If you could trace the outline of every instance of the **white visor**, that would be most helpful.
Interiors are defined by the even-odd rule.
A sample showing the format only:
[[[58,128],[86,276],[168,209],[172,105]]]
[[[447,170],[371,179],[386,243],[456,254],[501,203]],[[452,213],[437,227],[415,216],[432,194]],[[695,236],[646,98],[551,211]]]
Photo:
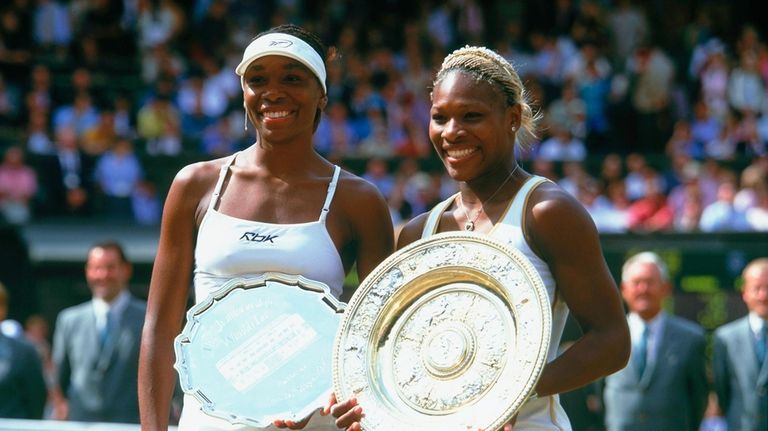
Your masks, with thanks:
[[[324,92],[327,92],[325,80],[326,80],[326,71],[323,60],[319,54],[307,43],[301,39],[297,37],[283,33],[271,33],[260,37],[250,43],[244,52],[243,58],[235,70],[238,75],[242,77],[250,64],[254,61],[265,56],[272,55],[277,55],[291,58],[300,62],[312,71],[318,79],[322,87]]]

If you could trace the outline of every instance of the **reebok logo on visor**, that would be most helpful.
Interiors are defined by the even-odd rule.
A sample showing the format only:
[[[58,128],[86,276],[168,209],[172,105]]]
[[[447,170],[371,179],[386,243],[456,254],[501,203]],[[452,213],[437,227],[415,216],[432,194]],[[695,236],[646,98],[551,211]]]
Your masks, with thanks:
[[[292,45],[293,43],[292,41],[286,40],[272,40],[274,41],[270,41],[268,46],[273,46],[282,48],[286,48]]]

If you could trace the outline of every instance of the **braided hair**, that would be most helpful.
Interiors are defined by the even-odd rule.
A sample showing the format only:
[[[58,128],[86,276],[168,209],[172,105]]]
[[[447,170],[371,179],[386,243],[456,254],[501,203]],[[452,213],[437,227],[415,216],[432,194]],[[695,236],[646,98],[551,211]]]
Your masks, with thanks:
[[[460,71],[472,76],[477,80],[486,82],[500,89],[505,96],[507,106],[513,106],[519,104],[521,108],[521,121],[519,141],[524,145],[528,142],[528,138],[536,138],[536,123],[542,115],[538,112],[534,112],[528,99],[528,95],[517,72],[510,62],[494,51],[484,47],[466,46],[454,51],[445,58],[432,85],[432,89],[436,86],[452,71]]]

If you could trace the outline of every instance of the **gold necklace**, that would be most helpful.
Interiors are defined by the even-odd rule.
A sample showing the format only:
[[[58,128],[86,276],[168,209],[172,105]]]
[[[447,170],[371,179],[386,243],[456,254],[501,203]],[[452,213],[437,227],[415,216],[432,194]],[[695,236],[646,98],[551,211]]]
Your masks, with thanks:
[[[506,178],[488,199],[484,202],[481,201],[481,206],[477,213],[474,217],[471,217],[469,213],[464,206],[462,196],[459,192],[458,200],[459,206],[464,213],[467,220],[466,221],[464,227],[464,231],[474,231],[475,227],[475,223],[479,216],[483,211],[483,205],[486,203],[490,203],[512,177],[519,167],[519,163],[510,173]]]

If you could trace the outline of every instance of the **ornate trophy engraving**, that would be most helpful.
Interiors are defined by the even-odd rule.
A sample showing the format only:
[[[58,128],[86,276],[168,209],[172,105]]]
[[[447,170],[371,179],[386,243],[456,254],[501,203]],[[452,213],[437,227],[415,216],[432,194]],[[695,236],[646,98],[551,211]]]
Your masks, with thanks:
[[[325,284],[298,276],[268,273],[260,277],[235,279],[227,283],[188,311],[186,325],[175,341],[176,363],[182,389],[199,400],[205,413],[231,422],[259,427],[268,426],[275,418],[300,420],[326,403],[332,386],[332,353],[334,338],[344,306],[333,297]]]
[[[535,386],[545,362],[550,340],[551,312],[547,293],[537,271],[521,253],[497,241],[475,234],[450,232],[418,241],[389,257],[366,278],[350,300],[336,336],[333,360],[334,386],[338,400],[355,394],[366,411],[362,423],[364,430],[434,430],[499,429],[516,414]]]

